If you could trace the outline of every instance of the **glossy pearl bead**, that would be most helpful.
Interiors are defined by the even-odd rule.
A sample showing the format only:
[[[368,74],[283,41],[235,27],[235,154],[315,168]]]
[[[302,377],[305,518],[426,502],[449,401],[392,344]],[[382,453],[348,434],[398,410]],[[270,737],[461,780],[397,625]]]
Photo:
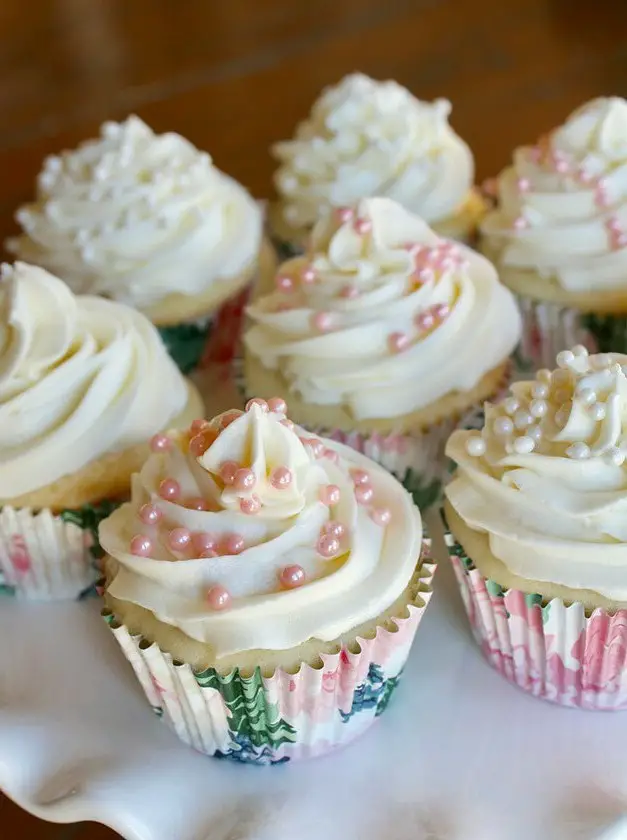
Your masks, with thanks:
[[[589,355],[586,347],[580,344],[576,345],[572,348],[573,355],[581,357],[586,357]]]
[[[322,453],[322,457],[326,458],[335,464],[339,463],[339,454],[335,450],[328,448],[324,448]]]
[[[382,507],[380,508],[373,508],[370,513],[372,520],[378,525],[382,527],[388,525],[391,520],[391,511],[387,508]]]
[[[334,520],[329,520],[322,528],[322,534],[328,534],[339,539],[344,535],[345,531],[345,527],[341,522]]]
[[[369,233],[372,229],[372,223],[369,219],[363,218],[358,218],[355,222],[355,231],[360,235],[364,235]]]
[[[295,286],[294,282],[292,278],[284,275],[280,275],[276,277],[276,285],[279,290],[284,293],[290,293],[294,290]]]
[[[172,501],[177,499],[180,496],[181,490],[179,483],[173,478],[165,478],[160,483],[158,492],[162,499]]]
[[[164,434],[155,434],[150,441],[150,447],[151,451],[156,453],[168,451],[172,446],[172,442],[168,436]]]
[[[321,502],[326,505],[329,506],[337,505],[339,503],[341,496],[340,488],[336,485],[331,484],[325,486],[320,489],[319,497]]]
[[[370,479],[369,473],[367,471],[360,469],[351,469],[350,472],[351,477],[355,486],[361,485],[365,485],[369,483]]]
[[[315,438],[301,438],[301,442],[306,445],[311,449],[312,453],[315,458],[321,457],[325,451],[325,447],[323,443],[319,440]]]
[[[594,420],[599,421],[603,420],[606,415],[606,409],[604,403],[596,403],[590,406],[590,414]]]
[[[273,397],[268,400],[268,407],[271,412],[285,414],[287,411],[287,406],[286,402],[283,398],[279,397]]]
[[[332,329],[333,321],[333,315],[328,312],[316,312],[311,319],[311,324],[313,328],[319,332],[327,332]]]
[[[268,403],[264,400],[260,398],[251,398],[246,404],[245,409],[247,412],[252,410],[253,406],[257,406],[262,412],[267,413],[269,410]]]
[[[202,511],[209,511],[210,507],[208,501],[201,497],[192,497],[186,501],[185,506],[186,507],[191,510]]]
[[[140,507],[138,514],[141,521],[147,525],[154,525],[162,518],[162,513],[156,505],[150,503],[146,503]]]
[[[214,534],[207,532],[195,532],[190,535],[194,551],[200,554],[204,551],[215,550],[217,546],[217,539]]]
[[[191,438],[189,442],[189,452],[196,457],[202,456],[210,445],[204,433],[200,433]]]
[[[427,312],[422,312],[417,315],[414,320],[415,325],[417,326],[419,330],[424,331],[431,329],[434,326],[435,320],[433,313],[429,311],[425,311]]]
[[[533,423],[533,416],[527,411],[523,409],[516,412],[514,416],[514,424],[516,428],[521,430],[525,428]]]
[[[293,476],[291,470],[284,466],[279,466],[272,470],[270,477],[270,483],[276,490],[283,490],[288,488],[292,482]]]
[[[198,418],[193,421],[190,426],[190,434],[195,435],[209,427],[209,422],[202,418]]]
[[[444,303],[438,303],[433,306],[432,311],[435,318],[440,320],[444,320],[450,313],[450,308],[448,304]]]
[[[171,549],[175,551],[179,551],[183,550],[191,544],[191,534],[187,528],[177,528],[170,531],[168,535],[168,544]]]
[[[252,469],[248,468],[239,468],[234,475],[233,484],[236,490],[243,491],[250,490],[256,485],[256,478]]]
[[[231,485],[235,482],[235,477],[239,469],[239,465],[233,461],[226,461],[221,466],[219,472],[220,477],[225,485]]]
[[[151,554],[153,547],[153,542],[148,536],[142,535],[136,535],[131,539],[130,546],[130,550],[133,555],[146,557]]]
[[[570,366],[574,360],[575,357],[571,350],[564,350],[557,354],[556,361],[560,368],[566,368]]]
[[[354,213],[353,209],[350,207],[342,207],[336,209],[336,214],[340,222],[345,223],[350,221],[353,219]]]
[[[514,229],[520,231],[526,229],[529,225],[528,221],[525,217],[521,216],[514,220],[513,225]]]
[[[507,414],[512,415],[519,409],[520,405],[519,401],[514,397],[510,397],[505,399],[503,403],[503,407]]]
[[[241,512],[247,515],[256,515],[261,509],[261,502],[257,495],[252,495],[252,496],[240,499],[239,503]]]
[[[578,399],[585,405],[592,405],[596,402],[597,398],[596,392],[589,388],[585,388],[580,391],[577,394]]]
[[[526,431],[525,434],[533,440],[535,444],[539,443],[542,438],[542,432],[541,428],[537,425],[529,427]]]
[[[351,284],[346,284],[340,291],[340,297],[349,300],[353,300],[359,296],[359,290],[355,285]]]
[[[531,401],[529,408],[530,408],[530,414],[535,418],[541,418],[547,415],[548,409],[548,405],[544,400],[540,399],[536,399]]]
[[[520,192],[524,193],[529,191],[531,185],[529,179],[520,177],[517,181],[517,187]]]
[[[280,575],[280,581],[282,586],[287,589],[292,589],[302,586],[306,580],[306,574],[303,568],[299,565],[290,565],[281,570]]]
[[[587,459],[590,455],[590,450],[587,444],[580,441],[572,444],[566,451],[566,455],[570,458],[576,460],[580,460]]]
[[[532,437],[525,435],[519,437],[515,439],[513,444],[514,450],[517,454],[528,454],[532,452],[535,447],[535,443]]]
[[[213,610],[218,611],[226,609],[231,605],[232,599],[230,594],[222,585],[213,585],[207,592],[206,598],[208,606]]]
[[[495,419],[493,426],[494,432],[497,436],[507,436],[513,433],[514,427],[513,422],[507,417],[499,417]]]
[[[317,542],[316,548],[318,553],[323,557],[328,559],[337,555],[340,550],[340,540],[330,534],[325,533],[320,536]]]
[[[358,485],[355,489],[355,497],[357,502],[361,505],[365,505],[369,504],[372,500],[374,496],[374,492],[373,488],[369,485]]]
[[[479,436],[471,436],[466,442],[466,450],[468,454],[474,457],[479,457],[485,454],[486,450],[486,442]]]
[[[240,553],[244,549],[245,545],[244,539],[239,534],[231,534],[224,537],[223,545],[224,553],[230,555],[235,555]]]
[[[532,396],[537,399],[542,399],[546,398],[549,394],[549,388],[545,383],[541,382],[537,382],[533,384],[531,390]]]
[[[388,338],[388,345],[392,353],[399,353],[404,351],[409,347],[410,341],[409,337],[407,334],[400,332],[394,332]]]
[[[219,420],[219,425],[221,430],[225,429],[242,416],[243,412],[236,410],[231,410],[220,415]],[[210,431],[204,431],[205,436],[210,435]]]
[[[315,282],[317,278],[317,274],[315,269],[311,266],[310,266],[303,269],[300,276],[303,283],[307,285],[311,284]]]
[[[609,449],[605,454],[606,461],[612,465],[617,466],[622,466],[625,461],[626,457],[619,447],[614,446]]]

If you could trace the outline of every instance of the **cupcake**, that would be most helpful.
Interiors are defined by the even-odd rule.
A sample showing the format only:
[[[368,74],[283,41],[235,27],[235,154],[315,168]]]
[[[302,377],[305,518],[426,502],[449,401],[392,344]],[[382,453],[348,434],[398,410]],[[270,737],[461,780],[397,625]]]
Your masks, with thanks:
[[[13,266],[3,265],[0,283],[0,589],[5,592],[32,599],[76,598],[96,580],[95,558],[100,556],[96,539],[98,522],[129,489],[131,477],[148,455],[147,439],[164,428],[185,426],[203,411],[200,397],[171,361],[154,327],[139,313],[120,304],[98,298],[75,296],[64,283],[44,270],[18,262]],[[158,434],[153,445],[160,447],[166,439]]]
[[[627,352],[627,101],[617,97],[596,99],[574,112],[565,123],[533,146],[516,149],[513,163],[498,178],[498,205],[482,222],[482,250],[496,263],[502,281],[518,296],[523,316],[522,355],[529,367],[551,366],[559,349],[581,342],[591,350]]]
[[[375,196],[385,196],[397,201],[426,220],[442,235],[466,241],[472,237],[485,208],[481,195],[474,187],[474,161],[470,149],[448,124],[451,103],[442,99],[429,103],[418,100],[405,88],[393,81],[379,82],[361,74],[353,74],[344,78],[338,85],[325,89],[306,120],[298,125],[294,139],[276,144],[272,150],[280,165],[274,177],[278,199],[270,208],[269,224],[286,257],[303,251],[309,233],[318,219],[332,210]]]
[[[309,435],[286,418],[284,400],[251,400],[246,412],[228,411],[209,422],[193,424],[189,434],[172,435],[169,446],[150,457],[133,481],[131,499],[100,524],[100,539],[106,552],[105,617],[129,659],[155,712],[169,722],[178,736],[201,752],[242,762],[266,764],[319,755],[347,743],[367,729],[384,710],[399,679],[431,591],[430,583],[434,568],[422,540],[421,516],[407,493],[387,472],[347,447]]]
[[[259,206],[242,186],[216,168],[208,154],[199,152],[189,141],[174,133],[158,135],[134,115],[122,123],[105,122],[99,139],[83,143],[74,151],[47,158],[38,180],[36,201],[19,209],[16,217],[24,233],[7,242],[7,248],[20,258],[41,266],[63,278],[75,293],[99,295],[137,308],[158,326],[170,353],[184,373],[190,371],[200,359],[212,321],[221,305],[247,287],[260,267],[275,264],[262,240],[262,213]]]
[[[487,406],[485,426],[481,432],[455,431],[447,445],[447,454],[457,463],[457,475],[446,490],[445,512],[449,528],[449,549],[473,632],[488,661],[508,679],[530,694],[566,706],[597,710],[627,708],[627,581],[624,563],[627,552],[627,448],[627,355],[615,354],[589,355],[583,345],[559,353],[557,371],[540,370],[535,380],[513,384],[511,395],[499,404]]]
[[[256,297],[247,311],[252,325],[244,332],[244,391],[267,399],[274,392],[290,398],[292,417],[301,425],[355,447],[393,472],[406,486],[422,508],[437,499],[443,475],[443,446],[459,419],[501,388],[509,368],[508,357],[520,338],[520,321],[513,295],[500,284],[492,264],[470,249],[439,237],[418,217],[388,198],[363,199],[356,206],[322,219],[314,228],[308,253],[281,265],[273,294]]]

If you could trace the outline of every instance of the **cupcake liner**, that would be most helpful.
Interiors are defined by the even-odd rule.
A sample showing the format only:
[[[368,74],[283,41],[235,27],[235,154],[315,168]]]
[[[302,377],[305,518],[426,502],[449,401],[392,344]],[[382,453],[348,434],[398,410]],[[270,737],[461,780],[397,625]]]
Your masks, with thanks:
[[[217,365],[228,365],[232,364],[238,349],[238,344],[241,331],[241,327],[252,286],[250,284],[236,296],[230,299],[222,306],[217,315],[214,326],[209,332],[208,339],[205,344],[202,355],[198,363],[199,369],[205,369]]]
[[[166,722],[184,742],[206,755],[259,765],[283,763],[290,760],[315,757],[347,744],[362,733],[383,713],[400,679],[414,636],[431,596],[431,582],[435,569],[430,553],[430,540],[423,542],[422,560],[412,582],[414,593],[405,617],[395,617],[377,628],[372,638],[360,638],[333,654],[320,654],[320,668],[303,663],[294,674],[278,669],[270,676],[264,676],[259,668],[247,677],[235,669],[226,674],[212,668],[196,672],[189,665],[174,661],[155,644],[133,635],[106,610],[103,615],[134,671],[154,712]]]
[[[78,599],[90,593],[99,574],[97,561],[102,555],[97,536],[98,524],[116,507],[116,503],[104,502],[97,505],[87,505],[79,509],[67,509],[56,515],[46,509],[36,512],[28,508],[16,509],[7,505],[0,510],[0,593],[22,599],[46,601]]]
[[[169,354],[183,374],[188,374],[198,366],[202,357],[212,331],[216,316],[212,314],[196,320],[165,327],[158,327],[159,333]]]
[[[595,710],[618,710],[627,708],[627,610],[622,609],[611,614],[600,608],[586,612],[583,604],[576,602],[569,604],[560,599],[545,600],[539,595],[527,594],[518,590],[507,590],[482,575],[462,547],[448,532],[445,539],[475,640],[490,664],[507,679],[531,695],[567,707]]]
[[[590,313],[581,316],[582,322],[593,338],[598,352],[604,352],[627,353],[627,315],[599,315]]]
[[[555,303],[543,302],[516,295],[522,318],[522,339],[515,356],[515,363],[521,373],[529,373],[541,368],[553,369],[557,354],[578,344],[585,346],[592,353],[598,352],[597,333],[592,327],[592,320],[606,321],[612,322],[612,317],[607,319],[584,315],[578,310]],[[627,347],[627,320],[623,319],[623,338],[620,346],[612,345],[611,327],[607,325],[608,351],[622,352],[621,346]]]

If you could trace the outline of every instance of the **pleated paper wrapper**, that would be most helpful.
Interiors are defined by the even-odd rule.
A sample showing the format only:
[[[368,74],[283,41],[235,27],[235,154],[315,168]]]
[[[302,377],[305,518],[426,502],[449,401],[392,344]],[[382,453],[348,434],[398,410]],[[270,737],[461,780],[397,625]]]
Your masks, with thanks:
[[[563,706],[592,710],[614,710],[627,709],[627,610],[622,609],[610,614],[601,608],[587,613],[582,603],[567,604],[559,598],[545,601],[538,595],[530,595],[517,590],[506,590],[482,575],[453,536],[447,532],[445,539],[474,637],[488,662],[505,678],[531,695]]]
[[[349,743],[372,725],[385,709],[398,684],[417,629],[431,596],[431,582],[435,569],[430,552],[430,540],[424,540],[421,563],[412,580],[411,600],[403,617],[395,617],[378,627],[372,638],[361,638],[331,654],[322,654],[320,668],[304,662],[294,674],[278,669],[268,677],[258,669],[248,676],[236,670],[222,674],[213,667],[197,673],[188,665],[175,662],[155,644],[133,635],[106,610],[103,615],[131,665],[154,712],[166,722],[183,741],[204,754],[237,762],[266,765],[319,756]]]

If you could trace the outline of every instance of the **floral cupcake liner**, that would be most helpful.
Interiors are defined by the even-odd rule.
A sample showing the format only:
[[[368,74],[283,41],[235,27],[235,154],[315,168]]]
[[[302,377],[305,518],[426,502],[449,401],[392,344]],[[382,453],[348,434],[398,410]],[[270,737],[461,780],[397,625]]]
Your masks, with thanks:
[[[627,708],[627,610],[622,609],[611,614],[600,608],[590,612],[579,602],[569,604],[560,599],[543,600],[541,596],[503,588],[481,574],[463,548],[448,532],[445,539],[475,640],[490,664],[507,679],[531,695],[567,707],[595,710],[618,710]]]
[[[107,517],[117,505],[112,502],[102,502],[96,505],[86,505],[78,509],[67,509],[56,515],[46,509],[36,512],[26,508],[16,509],[7,505],[0,510],[0,593],[22,599],[46,601],[78,599],[92,592],[99,575],[98,561],[102,554],[98,541],[98,526],[101,520]]]
[[[158,328],[159,333],[169,354],[183,374],[188,374],[199,366],[214,326],[216,316],[212,315],[198,320]]]
[[[393,617],[370,638],[360,638],[333,654],[322,654],[320,668],[303,663],[294,674],[278,669],[270,676],[264,676],[259,668],[247,677],[235,669],[228,673],[221,673],[213,667],[195,672],[191,666],[174,661],[155,644],[133,635],[105,609],[103,615],[134,671],[154,712],[165,721],[184,742],[206,755],[259,765],[283,763],[290,760],[315,757],[347,744],[364,732],[384,711],[400,679],[415,634],[431,596],[431,582],[435,569],[430,552],[430,540],[424,540],[421,563],[412,581],[413,597],[405,617]]]

